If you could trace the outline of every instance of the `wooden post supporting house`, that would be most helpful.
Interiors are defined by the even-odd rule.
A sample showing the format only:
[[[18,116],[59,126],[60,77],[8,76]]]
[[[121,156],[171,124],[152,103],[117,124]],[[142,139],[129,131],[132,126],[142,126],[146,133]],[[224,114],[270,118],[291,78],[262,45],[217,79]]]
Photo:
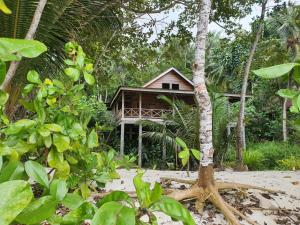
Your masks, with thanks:
[[[142,165],[142,124],[139,124],[139,128],[138,143],[138,164],[140,168]],[[139,93],[139,119],[143,118],[142,117],[142,93]]]
[[[123,155],[124,155],[124,143],[125,127],[125,122],[123,121],[124,117],[124,103],[125,99],[124,95],[124,91],[122,91],[122,103],[120,104],[122,104],[121,108],[122,106],[121,111],[122,118],[121,125],[121,130],[120,145],[120,154]]]
[[[138,166],[141,167],[142,165],[142,124],[139,124],[139,128],[138,143]]]

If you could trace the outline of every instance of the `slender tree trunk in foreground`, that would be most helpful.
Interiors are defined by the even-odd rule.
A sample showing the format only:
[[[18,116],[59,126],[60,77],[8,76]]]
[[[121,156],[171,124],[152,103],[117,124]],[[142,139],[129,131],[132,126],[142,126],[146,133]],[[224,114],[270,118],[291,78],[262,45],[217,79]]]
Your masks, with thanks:
[[[262,33],[264,25],[264,19],[265,15],[266,7],[268,0],[264,0],[262,4],[262,9],[260,18],[259,27],[257,31],[255,39],[252,45],[245,69],[244,74],[242,87],[240,101],[240,108],[237,125],[237,149],[236,154],[237,166],[237,170],[244,170],[245,168],[243,164],[243,152],[245,148],[246,145],[244,135],[244,128],[245,106],[245,99],[247,88],[249,75],[251,66],[256,49]]]
[[[287,123],[287,107],[288,99],[286,98],[285,97],[283,101],[282,112],[282,127],[283,141],[286,142],[288,138]],[[289,89],[290,87],[291,80],[291,76],[290,73],[288,79],[287,83],[287,87],[285,88]]]
[[[25,39],[29,39],[27,40],[33,39],[37,29],[45,6],[47,2],[47,0],[40,0],[38,4],[29,29],[26,35]],[[8,70],[4,81],[0,88],[2,90],[6,90],[11,82],[11,81],[15,75],[18,67],[20,63],[20,61],[16,62],[14,61],[13,63],[12,61]]]
[[[197,104],[199,108],[200,127],[199,130],[200,148],[202,153],[202,157],[200,163],[197,181],[184,181],[174,178],[161,178],[164,180],[173,180],[182,183],[187,183],[192,185],[189,189],[181,190],[177,190],[167,195],[179,201],[186,199],[196,199],[196,207],[199,212],[202,212],[205,202],[209,201],[223,213],[228,222],[233,225],[241,225],[235,214],[253,225],[257,225],[257,223],[249,219],[244,215],[226,202],[218,192],[221,191],[231,189],[247,189],[247,188],[263,190],[264,191],[270,191],[266,189],[254,186],[236,183],[221,182],[217,182],[214,180],[213,157],[214,148],[213,150],[212,121],[212,106],[209,94],[206,87],[205,80],[205,57],[206,39],[211,8],[211,0],[201,0],[200,2],[199,19],[197,29],[195,60],[193,67],[193,79],[195,86],[195,96]]]

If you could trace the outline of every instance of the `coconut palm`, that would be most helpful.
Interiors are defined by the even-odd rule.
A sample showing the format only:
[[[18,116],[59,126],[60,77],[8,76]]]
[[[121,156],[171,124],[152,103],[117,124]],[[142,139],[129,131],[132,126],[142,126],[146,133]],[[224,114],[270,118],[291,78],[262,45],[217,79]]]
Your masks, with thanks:
[[[23,80],[25,71],[33,67],[44,75],[49,75],[56,74],[57,69],[61,68],[64,56],[61,50],[66,42],[70,40],[74,40],[88,47],[95,42],[105,43],[110,37],[113,31],[120,28],[120,22],[110,6],[112,1],[100,0],[62,0],[60,1],[54,0],[47,2],[41,18],[35,38],[48,46],[48,51],[40,57],[36,59],[23,61],[22,62],[17,72],[16,78],[14,82]],[[38,0],[5,0],[6,4],[12,11],[12,15],[5,15],[0,13],[0,35],[5,37],[18,38],[24,38],[31,22]]]
[[[282,41],[290,53],[291,61],[295,61],[300,59],[300,23],[299,19],[300,13],[300,8],[299,6],[290,5],[290,6],[285,8],[281,10],[271,17],[268,21],[268,23],[272,30],[276,30]]]

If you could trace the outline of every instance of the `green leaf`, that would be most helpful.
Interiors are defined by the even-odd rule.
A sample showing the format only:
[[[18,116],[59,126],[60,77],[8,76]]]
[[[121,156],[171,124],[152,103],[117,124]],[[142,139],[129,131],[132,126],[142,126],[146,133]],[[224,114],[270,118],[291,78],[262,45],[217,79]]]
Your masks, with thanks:
[[[2,84],[5,79],[6,75],[6,63],[4,62],[0,59],[0,86]]]
[[[39,74],[34,70],[30,70],[27,74],[27,80],[32,83],[39,84],[43,83],[42,82],[40,79]]]
[[[34,86],[34,84],[30,83],[32,84],[28,84],[24,87],[23,91],[23,94],[27,94],[31,92],[33,90]]]
[[[190,154],[188,149],[184,149],[183,151],[179,152],[178,156],[180,157],[178,158],[184,159],[185,158],[189,158]]]
[[[18,180],[23,178],[24,174],[24,167],[22,163],[17,161],[13,161],[15,162],[10,162],[5,165],[0,172],[0,183],[2,183],[11,180]]]
[[[6,6],[4,1],[2,0],[0,0],[0,9],[3,13],[7,14],[11,14],[11,10]]]
[[[300,93],[299,91],[297,91],[289,89],[279,89],[281,90],[277,91],[277,94],[282,97],[284,98],[288,98],[291,99]]]
[[[289,73],[294,68],[299,66],[300,64],[294,63],[285,63],[287,64],[282,64],[269,67],[265,68],[262,68],[258,70],[254,70],[253,73],[260,77],[270,79],[277,78],[285,75]]]
[[[84,72],[84,78],[86,82],[90,85],[94,85],[95,81],[94,75],[93,77],[91,74],[90,74],[86,72]]]
[[[51,132],[50,134],[50,131],[43,126],[38,129],[38,133],[43,137],[47,137],[50,136]]]
[[[38,56],[44,52],[47,51],[47,47],[42,43],[38,41],[34,40],[15,39],[13,38],[0,38],[0,58],[5,61],[8,59],[13,59],[16,53],[21,56],[24,57],[30,58],[34,58]]]
[[[63,130],[62,126],[61,126],[57,124],[51,123],[53,124],[45,124],[44,127],[53,132],[62,132]]]
[[[37,111],[39,121],[43,124],[45,120],[46,116],[46,114],[43,106],[42,103],[37,100],[34,101],[34,106],[36,113]]]
[[[187,148],[187,146],[185,142],[181,139],[178,137],[176,137],[176,143],[182,148]]]
[[[1,90],[0,91],[0,105],[3,106],[5,105],[9,97],[9,94]]]
[[[99,145],[98,140],[98,136],[95,130],[93,129],[89,135],[88,138],[88,147],[91,148],[98,147]]]
[[[114,191],[107,195],[98,202],[97,201],[97,206],[100,207],[104,204],[108,202],[115,202],[124,201],[130,204],[130,205],[134,205],[133,204],[132,200],[128,194],[122,191]]]
[[[63,154],[64,153],[60,153],[53,149],[52,148],[48,155],[47,161],[50,167],[55,168],[59,168],[63,162],[64,161]]]
[[[82,183],[80,186],[80,188],[81,194],[84,199],[86,199],[90,196],[90,192],[91,192],[87,184],[86,183]]]
[[[78,80],[80,76],[80,71],[77,69],[70,67],[68,69],[67,67],[64,71],[66,75],[70,77],[73,81],[78,81]]]
[[[68,136],[66,136],[59,134],[54,134],[53,137],[53,143],[56,147],[58,152],[64,152],[64,151],[69,149],[70,147],[70,140]]]
[[[3,225],[9,225],[14,220],[16,216],[24,210],[30,202],[33,196],[33,194],[31,190],[31,188],[28,182],[20,180],[14,180],[16,181],[11,181],[5,182],[0,184],[0,197],[1,201],[0,206],[0,224]]]
[[[38,224],[43,221],[49,218],[54,214],[55,214],[56,208],[57,203],[54,197],[50,196],[44,196],[35,201],[32,202],[28,207],[23,210],[21,214],[20,214],[16,217],[16,221],[23,224]]]
[[[29,177],[33,179],[33,180],[47,188],[49,187],[49,183],[48,176],[44,167],[38,163],[30,160],[25,163],[25,170]]]
[[[163,194],[163,190],[160,184],[156,182],[155,183],[153,190],[151,192],[151,201],[152,203],[158,201],[162,195]]]
[[[195,149],[191,149],[191,151],[194,157],[198,160],[200,160],[201,155],[199,150]]]
[[[68,191],[67,185],[66,181],[58,179],[56,179],[52,181],[50,185],[50,195],[51,195],[58,201],[59,201],[63,200]]]
[[[150,210],[153,211],[159,211],[164,213],[169,216],[173,219],[181,221],[186,225],[196,225],[196,224],[193,218],[188,210],[181,204],[175,200],[171,198],[164,196],[162,196],[159,201],[158,201],[151,205]]]
[[[136,191],[139,202],[141,206],[142,207],[147,208],[151,203],[151,198],[150,183],[146,182],[145,183],[142,179],[143,174],[141,172],[134,177],[133,181]]]
[[[74,193],[67,193],[63,200],[62,199],[62,204],[68,208],[71,208],[69,209],[73,210],[81,206],[84,202],[83,198],[79,195]]]
[[[3,158],[4,157],[0,156],[0,173],[3,165]],[[0,183],[1,183],[1,182],[0,181]]]
[[[108,202],[103,205],[96,213],[90,225],[135,225],[135,210],[126,206],[123,205],[116,202]]]
[[[49,136],[43,137],[44,143],[47,148],[50,148],[52,144],[52,138],[50,134]]]

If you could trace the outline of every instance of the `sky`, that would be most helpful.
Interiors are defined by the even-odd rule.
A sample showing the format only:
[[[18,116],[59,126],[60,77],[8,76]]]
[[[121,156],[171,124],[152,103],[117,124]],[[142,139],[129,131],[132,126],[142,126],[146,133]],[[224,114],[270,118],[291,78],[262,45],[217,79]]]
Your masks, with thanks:
[[[141,24],[148,22],[150,21],[148,20],[154,19],[158,21],[156,27],[156,29],[158,33],[163,29],[172,21],[176,21],[178,18],[182,9],[175,9],[177,10],[172,10],[168,12],[168,14],[163,13],[150,15],[152,17],[145,15],[137,21]],[[253,19],[254,18],[260,15],[261,11],[261,7],[259,5],[255,5],[252,10],[252,13],[240,20],[240,24],[241,24],[243,29],[248,30],[250,30],[251,26],[250,25]],[[219,26],[213,22],[209,24],[209,31],[212,31],[219,32],[221,36],[226,36],[226,35],[223,29]],[[275,4],[273,0],[269,0],[267,7],[270,11]],[[292,0],[291,2],[295,3],[296,5],[300,5],[300,0]],[[196,31],[196,27],[192,29],[192,30],[195,36]],[[152,38],[150,38],[154,40],[156,38],[156,34],[155,33]]]

